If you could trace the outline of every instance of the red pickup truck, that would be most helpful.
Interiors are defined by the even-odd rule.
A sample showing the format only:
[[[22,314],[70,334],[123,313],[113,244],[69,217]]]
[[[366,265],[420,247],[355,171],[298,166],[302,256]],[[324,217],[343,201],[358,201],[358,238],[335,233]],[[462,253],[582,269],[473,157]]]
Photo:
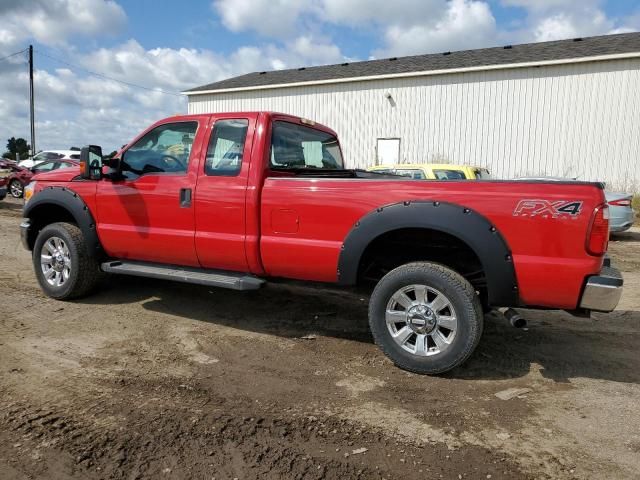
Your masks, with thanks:
[[[174,280],[240,290],[257,289],[271,277],[370,288],[369,321],[374,340],[399,367],[419,373],[442,373],[463,363],[478,345],[483,327],[483,312],[498,307],[556,308],[581,313],[614,310],[620,298],[623,280],[606,256],[608,241],[608,212],[602,184],[585,182],[417,181],[404,177],[345,169],[338,137],[331,129],[300,117],[266,112],[174,116],[153,124],[112,159],[103,159],[100,147],[84,147],[80,166],[38,175],[26,189],[22,240],[32,253],[36,276],[45,294],[57,299],[71,299],[88,293],[106,272]]]

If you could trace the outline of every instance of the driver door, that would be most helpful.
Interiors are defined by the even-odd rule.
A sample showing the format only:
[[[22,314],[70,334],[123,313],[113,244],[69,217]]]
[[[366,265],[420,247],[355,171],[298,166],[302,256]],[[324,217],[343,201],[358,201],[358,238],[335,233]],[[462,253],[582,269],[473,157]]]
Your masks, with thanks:
[[[97,192],[98,232],[103,246],[109,255],[118,258],[190,266],[199,266],[195,248],[195,222],[193,202],[199,160],[209,116],[200,116],[154,125],[130,144],[120,157],[120,168],[123,178],[116,181],[106,179],[100,180]]]

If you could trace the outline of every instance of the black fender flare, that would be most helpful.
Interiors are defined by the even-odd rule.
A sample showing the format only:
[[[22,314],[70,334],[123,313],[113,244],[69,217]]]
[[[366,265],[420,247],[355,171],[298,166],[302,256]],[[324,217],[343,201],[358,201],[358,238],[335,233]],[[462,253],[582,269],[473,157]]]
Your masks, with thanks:
[[[84,237],[88,255],[92,257],[99,256],[102,252],[102,247],[98,237],[95,220],[90,210],[79,194],[66,187],[50,186],[36,193],[23,209],[23,217],[30,219],[37,214],[38,210],[48,205],[53,205],[63,208],[74,218],[75,222],[82,232]],[[33,242],[39,231],[33,231],[28,234],[33,236]],[[34,245],[30,240],[29,244]]]
[[[440,231],[458,238],[470,247],[481,262],[486,277],[490,306],[516,306],[520,304],[516,274],[509,246],[498,230],[487,218],[470,208],[448,202],[434,201],[406,201],[381,207],[368,213],[355,223],[342,244],[338,265],[338,282],[343,285],[355,285],[358,279],[359,267],[362,256],[369,244],[381,235],[395,230],[409,228],[422,228]]]

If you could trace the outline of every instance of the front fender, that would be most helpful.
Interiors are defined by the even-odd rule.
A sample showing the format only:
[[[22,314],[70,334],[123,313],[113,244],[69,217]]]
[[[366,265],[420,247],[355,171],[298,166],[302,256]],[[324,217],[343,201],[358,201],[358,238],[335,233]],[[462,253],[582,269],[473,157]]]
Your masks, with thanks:
[[[102,251],[96,228],[96,223],[88,207],[79,194],[66,187],[50,186],[36,193],[23,209],[23,217],[30,221],[22,224],[27,227],[28,231],[23,231],[24,243],[31,249],[38,233],[45,225],[60,221],[66,221],[71,217],[83,233],[88,255],[93,256],[99,255]],[[66,215],[60,215],[65,211]]]
[[[396,230],[410,228],[422,228],[444,232],[461,240],[473,250],[481,263],[486,277],[490,305],[499,306],[516,306],[520,304],[516,275],[510,249],[506,241],[494,225],[485,217],[469,208],[447,202],[433,201],[407,201],[378,208],[362,217],[353,227],[345,238],[339,258],[338,269],[339,284],[354,285],[357,281],[359,267],[362,256],[369,244],[381,235]]]

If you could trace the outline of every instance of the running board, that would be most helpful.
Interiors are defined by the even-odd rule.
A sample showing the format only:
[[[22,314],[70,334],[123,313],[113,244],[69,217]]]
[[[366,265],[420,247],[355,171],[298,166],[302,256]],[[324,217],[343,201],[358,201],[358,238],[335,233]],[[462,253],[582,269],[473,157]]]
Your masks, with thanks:
[[[121,260],[123,261],[111,261],[102,263],[101,267],[104,272],[151,278],[177,281],[185,283],[196,284],[238,290],[257,290],[266,282],[264,280],[244,273],[177,266]]]

